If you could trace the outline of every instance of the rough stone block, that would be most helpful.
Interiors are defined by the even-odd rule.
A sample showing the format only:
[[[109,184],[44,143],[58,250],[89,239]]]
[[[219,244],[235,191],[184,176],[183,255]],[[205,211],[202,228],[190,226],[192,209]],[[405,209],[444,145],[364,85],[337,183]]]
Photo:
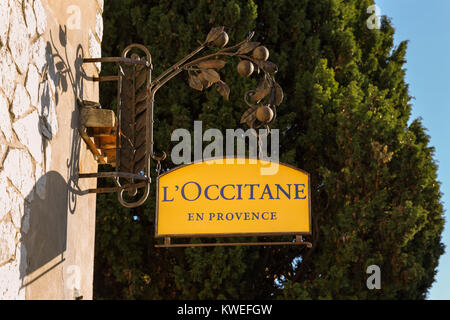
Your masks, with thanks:
[[[2,163],[5,155],[7,151],[7,148],[6,141],[4,141],[4,139],[0,133],[0,168],[2,167]],[[0,198],[1,200],[1,196]]]
[[[26,251],[24,247],[19,243],[16,248],[15,259],[11,262],[4,265],[0,267],[0,274],[2,275],[0,278],[0,297],[5,300],[25,299],[25,287],[22,286],[23,277],[25,273],[26,263],[22,263],[26,260]]]
[[[12,138],[12,133],[11,120],[9,112],[9,104],[6,98],[3,94],[0,93],[0,129],[3,133],[5,137],[8,142],[11,142]]]
[[[29,151],[35,160],[40,164],[42,163],[43,159],[43,148],[42,137],[39,131],[39,116],[37,111],[33,111],[33,112],[25,117],[14,122],[13,127],[16,134],[22,144],[27,147]]]
[[[16,247],[15,243],[16,233],[16,229],[12,223],[8,221],[2,220],[0,223],[0,265],[11,260],[14,256]]]
[[[39,90],[39,83],[40,79],[37,68],[32,64],[29,65],[28,72],[26,82],[26,88],[30,97],[30,101],[32,105],[36,107],[38,106]]]
[[[96,38],[94,34],[91,30],[88,31],[89,41],[89,53],[90,57],[95,58],[101,57],[101,45],[97,39]],[[97,68],[99,73],[101,70],[101,63],[98,62],[94,64]]]
[[[26,150],[16,149],[10,149],[6,158],[3,165],[6,176],[10,179],[13,184],[29,202],[33,198],[32,191],[35,183],[33,166],[31,158]]]
[[[96,25],[95,29],[99,40],[101,41],[103,36],[103,21],[102,14],[99,12],[97,12],[96,19]]]
[[[10,10],[8,5],[8,1],[0,1],[0,44],[4,46],[7,44],[7,39],[9,27],[9,22]]]
[[[16,68],[13,61],[12,57],[9,51],[5,45],[4,47],[0,49],[0,90],[1,88],[10,102],[14,93],[15,85],[15,81],[17,74]]]
[[[34,10],[36,18],[37,31],[39,35],[41,35],[45,32],[47,24],[47,18],[45,10],[42,4],[41,0],[35,0],[34,3]]]
[[[7,192],[8,188],[8,184],[5,173],[4,171],[0,171],[0,221],[10,212],[11,208],[11,203],[9,200],[9,193]]]
[[[82,107],[80,111],[80,124],[86,127],[115,127],[115,115],[113,110],[105,109],[98,109],[86,107]]]
[[[42,73],[47,63],[46,56],[46,44],[45,40],[41,37],[40,37],[31,45],[29,55],[30,53],[30,62],[34,63],[38,69],[39,73]]]
[[[9,194],[9,199],[11,206],[11,219],[16,228],[20,229],[21,225],[21,221],[24,213],[24,200],[22,196],[16,191],[12,188],[9,188],[8,192]]]
[[[35,36],[37,27],[36,19],[33,8],[33,0],[24,0],[23,3],[23,10],[27,27],[28,34],[31,38]]]
[[[12,110],[11,110],[15,117],[17,118],[23,115],[29,110],[30,110],[30,99],[27,92],[25,88],[22,84],[18,83],[16,87],[14,95],[14,97],[12,105]]]
[[[9,3],[13,6],[11,8],[10,25],[8,39],[8,44],[11,51],[12,56],[21,74],[25,74],[27,71],[29,59],[29,40],[27,27],[22,13],[22,8],[16,2],[12,1]]]

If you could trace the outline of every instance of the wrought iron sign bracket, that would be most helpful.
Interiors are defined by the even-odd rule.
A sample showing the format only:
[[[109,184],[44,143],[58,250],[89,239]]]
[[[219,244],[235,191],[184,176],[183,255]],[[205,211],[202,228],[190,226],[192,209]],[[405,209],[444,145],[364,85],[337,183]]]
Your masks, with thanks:
[[[219,58],[236,57],[240,59],[237,70],[241,76],[248,77],[255,71],[263,77],[256,88],[245,93],[244,100],[249,107],[242,116],[241,123],[246,123],[250,128],[269,127],[276,117],[276,107],[282,103],[283,92],[280,86],[275,80],[275,74],[278,70],[276,65],[268,61],[269,51],[258,42],[251,42],[254,32],[249,33],[245,40],[235,45],[227,47],[228,35],[221,26],[211,29],[204,42],[200,42],[199,47],[158,76],[154,81],[151,77],[153,69],[151,55],[148,49],[140,44],[133,44],[124,49],[121,57],[87,58],[83,59],[83,63],[116,63],[118,71],[117,75],[93,77],[93,81],[117,81],[117,117],[111,110],[103,109],[97,102],[79,101],[81,115],[79,129],[80,134],[99,164],[108,164],[115,167],[115,171],[104,173],[79,173],[77,178],[112,178],[116,187],[91,189],[88,193],[117,192],[119,202],[124,206],[130,208],[142,205],[148,197],[150,188],[150,159],[157,160],[163,158],[155,155],[153,136],[153,115],[155,94],[167,82],[183,71],[188,72],[188,83],[191,88],[201,91],[214,85],[220,95],[228,100],[230,89],[226,83],[221,80],[218,70],[224,67],[227,62]],[[213,49],[215,52],[196,58],[203,49]]]

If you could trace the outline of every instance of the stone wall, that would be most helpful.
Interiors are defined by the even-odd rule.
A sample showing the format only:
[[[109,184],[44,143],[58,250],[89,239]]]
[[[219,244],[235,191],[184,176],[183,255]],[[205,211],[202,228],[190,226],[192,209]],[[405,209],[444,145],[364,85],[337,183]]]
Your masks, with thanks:
[[[100,46],[103,30],[102,14],[103,0],[0,0],[0,299],[71,299],[82,296],[85,300],[92,298],[94,240],[95,224],[95,195],[82,195],[82,191],[96,186],[96,180],[76,181],[73,176],[78,172],[97,172],[97,164],[78,135],[78,111],[75,98],[98,101],[98,85],[89,79],[98,74],[100,66],[82,64],[82,57],[99,57],[101,53]]]

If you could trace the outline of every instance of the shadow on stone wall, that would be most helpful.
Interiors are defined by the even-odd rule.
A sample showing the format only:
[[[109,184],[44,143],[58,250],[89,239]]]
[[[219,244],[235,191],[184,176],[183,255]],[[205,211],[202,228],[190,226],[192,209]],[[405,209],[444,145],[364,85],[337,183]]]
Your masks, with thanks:
[[[50,171],[41,177],[33,189],[26,198],[24,205],[25,211],[24,224],[27,224],[27,233],[22,231],[22,241],[26,249],[27,255],[22,257],[20,268],[21,272],[22,286],[24,287],[38,279],[64,261],[64,255],[67,245],[68,193],[68,186],[66,181],[57,171]],[[37,271],[40,271],[30,279],[25,279],[25,277]],[[53,261],[51,265],[46,265],[51,261]],[[54,261],[56,257],[58,261]]]
[[[71,122],[72,136],[70,156],[67,160],[66,167],[67,165],[68,186],[69,211],[73,214],[76,209],[77,195],[83,194],[80,189],[76,177],[79,171],[79,160],[81,144],[81,138],[78,131],[79,121],[79,111],[76,102],[77,98],[83,99],[84,92],[83,79],[92,80],[93,78],[87,76],[83,66],[84,50],[80,43],[76,48],[76,56],[73,62],[73,69],[67,50],[67,28],[60,26],[58,36],[58,47],[50,31],[50,37],[51,41],[47,42],[46,48],[47,72],[48,78],[56,89],[54,97],[57,105],[59,101],[59,95],[71,91],[73,95],[74,110],[71,116]]]
[[[71,95],[74,106],[71,116],[70,128],[71,132],[71,140],[66,141],[72,145],[66,163],[66,178],[56,171],[49,171],[40,178],[26,198],[24,204],[25,212],[22,224],[26,226],[23,230],[21,236],[24,249],[20,262],[21,278],[23,288],[41,278],[65,261],[64,254],[67,248],[68,215],[75,213],[77,202],[77,196],[84,194],[79,187],[75,178],[79,170],[79,162],[81,143],[81,138],[78,132],[79,112],[76,102],[77,98],[83,98],[84,91],[82,79],[93,80],[87,77],[83,67],[84,50],[80,43],[76,48],[76,57],[71,47],[68,54],[66,28],[60,26],[59,30],[58,45],[50,32],[50,41],[46,43],[45,54],[46,64],[40,96],[40,110],[39,128],[43,141],[43,150],[47,150],[58,130],[58,125],[52,121],[61,106],[61,99],[63,94],[67,93]],[[44,153],[45,162],[51,161],[45,157],[52,157]]]

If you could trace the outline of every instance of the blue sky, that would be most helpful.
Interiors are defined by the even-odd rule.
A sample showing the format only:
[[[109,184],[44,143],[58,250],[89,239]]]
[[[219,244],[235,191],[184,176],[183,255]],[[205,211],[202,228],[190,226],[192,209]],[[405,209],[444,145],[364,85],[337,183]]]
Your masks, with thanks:
[[[450,0],[375,0],[383,15],[390,17],[395,30],[395,43],[405,40],[409,40],[408,51],[407,49],[406,80],[410,87],[410,95],[414,97],[411,119],[422,117],[424,126],[428,129],[428,133],[431,137],[431,145],[435,147],[435,158],[439,166],[438,178],[441,183],[442,200],[444,204],[446,221],[443,237],[443,242],[447,247],[447,253],[440,258],[436,281],[429,293],[428,299],[450,299],[450,214],[447,209],[450,204],[450,111],[449,103],[450,85]]]

